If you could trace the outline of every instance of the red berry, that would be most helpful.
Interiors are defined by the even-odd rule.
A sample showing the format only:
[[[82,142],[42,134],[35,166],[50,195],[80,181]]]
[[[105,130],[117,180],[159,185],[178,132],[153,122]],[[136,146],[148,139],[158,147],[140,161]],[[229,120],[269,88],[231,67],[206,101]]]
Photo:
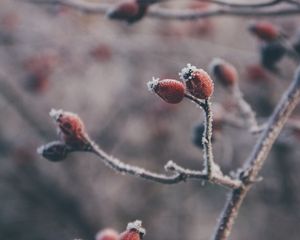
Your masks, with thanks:
[[[67,145],[75,149],[84,149],[88,146],[87,141],[88,138],[85,129],[84,125],[81,119],[75,114],[70,112],[66,112],[62,110],[58,110],[52,109],[49,114],[56,122],[58,125],[58,132],[60,136],[65,143]]]
[[[184,67],[179,74],[182,80],[185,82],[187,90],[194,96],[201,99],[205,99],[209,98],[212,94],[214,89],[214,85],[212,80],[208,74],[202,69],[198,69],[190,64],[187,64],[187,67]]]
[[[257,64],[252,64],[254,65],[248,65],[246,69],[247,72],[247,76],[250,81],[257,82],[264,82],[265,80],[269,80],[269,78],[266,72],[261,65]]]
[[[182,82],[172,79],[165,79],[161,80],[153,78],[153,80],[147,83],[147,85],[149,90],[154,92],[158,95],[165,101],[172,104],[176,104],[182,101],[184,97],[185,89],[184,85]]]
[[[95,240],[118,240],[119,238],[119,234],[116,230],[108,228],[103,230],[102,230],[98,232],[95,238]]]
[[[141,225],[141,221],[137,220],[133,222],[128,224],[127,227],[126,231],[120,234],[119,240],[141,240],[145,234],[145,230]]]
[[[237,82],[238,78],[238,74],[234,66],[227,62],[221,59],[217,58],[213,60],[210,65],[210,71],[214,78],[221,83],[224,87],[232,86]]]
[[[276,26],[269,22],[265,21],[261,21],[257,22],[250,24],[249,29],[250,32],[260,39],[266,41],[270,41],[274,40],[280,36],[280,31]]]
[[[110,46],[105,44],[100,44],[94,48],[90,51],[90,55],[96,60],[100,62],[103,61],[107,61],[111,59],[112,53]]]

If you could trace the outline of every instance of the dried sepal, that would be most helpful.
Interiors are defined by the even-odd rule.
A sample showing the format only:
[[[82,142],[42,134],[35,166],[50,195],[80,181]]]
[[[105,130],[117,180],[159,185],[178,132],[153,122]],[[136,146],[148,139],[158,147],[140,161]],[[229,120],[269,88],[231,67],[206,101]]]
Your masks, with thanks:
[[[126,229],[127,230],[120,234],[120,240],[141,240],[146,233],[145,229],[142,227],[142,223],[140,220],[136,220],[136,221],[129,223],[128,224]]]
[[[54,141],[47,144],[41,146],[37,149],[37,153],[41,155],[50,161],[56,162],[64,160],[67,156],[70,151],[70,150],[67,145],[62,142],[58,141]]]

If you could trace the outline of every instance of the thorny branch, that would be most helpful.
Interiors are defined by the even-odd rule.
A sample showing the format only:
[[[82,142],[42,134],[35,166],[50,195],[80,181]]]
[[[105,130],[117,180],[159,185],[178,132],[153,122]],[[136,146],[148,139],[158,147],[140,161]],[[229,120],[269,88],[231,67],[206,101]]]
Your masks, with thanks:
[[[233,190],[230,195],[225,206],[225,207],[215,231],[213,239],[218,240],[223,240],[227,239],[231,232],[235,220],[238,214],[239,209],[246,195],[255,181],[274,143],[293,110],[300,101],[300,66],[296,72],[296,73],[293,81],[282,97],[276,108],[268,121],[267,126],[262,133],[248,159],[240,173],[240,179],[243,183],[240,188]]]

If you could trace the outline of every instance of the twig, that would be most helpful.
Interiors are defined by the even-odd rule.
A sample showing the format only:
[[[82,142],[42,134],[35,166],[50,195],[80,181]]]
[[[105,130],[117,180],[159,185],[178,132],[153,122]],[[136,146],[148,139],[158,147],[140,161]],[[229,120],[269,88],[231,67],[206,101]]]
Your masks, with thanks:
[[[212,144],[211,140],[212,134],[212,121],[213,121],[211,108],[211,104],[208,98],[203,101],[202,100],[197,98],[190,94],[186,93],[185,92],[185,97],[195,103],[203,109],[205,114],[205,120],[203,136],[202,140],[202,144],[204,148],[204,161],[205,159],[204,166],[206,173],[207,171],[208,179],[211,179],[214,175],[216,173],[220,172],[219,166],[217,166],[214,162],[212,148]]]
[[[226,1],[226,2],[218,0],[200,0],[198,1],[212,3],[218,5],[225,6],[233,8],[258,8],[269,7],[280,3],[284,1],[285,0],[274,0],[267,2],[258,3],[248,4],[244,3],[246,4],[231,3]]]
[[[206,99],[204,104],[203,109],[205,113],[205,125],[202,142],[204,147],[204,151],[205,167],[209,179],[211,179],[214,173],[216,167],[214,161],[213,156],[211,139],[212,135],[212,122],[213,118],[212,117],[211,104],[209,100],[210,99]]]
[[[282,97],[276,108],[270,118],[267,126],[261,135],[240,174],[240,179],[244,184],[239,188],[232,191],[228,199],[214,234],[213,239],[216,240],[226,240],[230,234],[235,220],[238,214],[239,209],[246,195],[255,181],[274,143],[293,110],[300,101],[300,66],[296,73],[293,81]]]
[[[17,111],[21,118],[27,122],[34,130],[39,137],[44,138],[47,136],[51,136],[53,135],[50,130],[49,132],[47,125],[43,124],[44,121],[40,119],[39,114],[33,110],[33,109],[30,105],[30,107],[26,104],[27,100],[28,99],[24,99],[23,94],[9,81],[12,79],[8,79],[4,74],[0,73],[0,95],[4,97],[11,106]]]
[[[279,9],[259,10],[255,8],[251,7],[247,8],[231,8],[227,6],[220,7],[216,7],[211,9],[205,10],[175,10],[166,8],[158,7],[158,6],[152,9],[149,9],[147,16],[154,18],[168,20],[194,20],[203,18],[225,16],[245,17],[250,16],[263,17],[284,16],[288,16],[300,14],[300,8],[288,7],[283,8]],[[82,0],[27,0],[27,1],[40,4],[60,4],[65,5],[86,13],[100,14],[104,14],[114,5],[110,4],[89,2]]]
[[[296,0],[285,0],[285,2],[290,4],[295,5],[299,7],[300,7],[300,2],[299,2]]]
[[[214,175],[213,177],[209,178],[207,173],[202,171],[198,171],[186,169],[178,165],[172,161],[169,161],[165,166],[165,170],[174,172],[174,175],[168,175],[155,173],[136,166],[130,165],[123,162],[118,159],[111,156],[101,149],[99,147],[95,142],[88,140],[91,146],[91,152],[95,154],[108,166],[118,172],[123,173],[148,180],[156,182],[163,184],[174,184],[188,180],[186,179],[204,180],[208,181],[212,183],[220,185],[224,187],[235,189],[241,187],[241,180],[233,179],[229,177],[219,173]]]
[[[230,90],[234,98],[240,113],[246,125],[246,127],[251,131],[249,132],[255,131],[258,127],[255,114],[248,102],[245,100],[241,91],[238,84],[235,84]]]

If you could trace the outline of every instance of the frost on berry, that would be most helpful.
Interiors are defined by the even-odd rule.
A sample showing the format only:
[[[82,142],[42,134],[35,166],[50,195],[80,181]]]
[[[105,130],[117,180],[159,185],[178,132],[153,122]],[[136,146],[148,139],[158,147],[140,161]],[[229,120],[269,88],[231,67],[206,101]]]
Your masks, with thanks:
[[[216,59],[213,59],[209,66],[210,73],[211,73],[215,80],[216,80],[222,84],[223,86],[228,87],[232,86],[237,82],[238,78],[238,74],[234,66],[231,64],[222,59],[218,58],[214,58]]]
[[[141,240],[145,234],[146,232],[144,228],[142,227],[142,223],[140,220],[136,220],[136,221],[129,223],[128,224],[126,230],[122,233],[120,235],[119,240]]]
[[[89,146],[88,141],[88,137],[85,131],[85,129],[84,125],[82,121],[77,114],[75,114],[71,112],[67,112],[60,109],[58,110],[52,109],[49,114],[54,120],[57,125],[58,129],[58,134],[64,143],[75,150],[84,150]]]
[[[127,228],[126,226],[126,230],[135,230],[137,231],[144,236],[146,233],[145,227],[144,229],[142,226],[142,221],[140,220],[136,220],[133,222],[128,223]]]
[[[160,78],[157,78],[153,77],[152,80],[147,83],[147,87],[149,91],[154,92],[155,87],[158,85],[159,79]]]
[[[119,238],[119,234],[116,230],[109,228],[105,228],[107,229],[104,229],[100,231],[96,234],[95,240],[118,240]]]
[[[198,69],[194,66],[190,64],[187,64],[187,67],[184,67],[179,74],[181,79],[185,82],[187,91],[193,96],[201,99],[205,99],[209,98],[212,94],[214,89],[214,85],[212,80],[208,74],[202,69]]]
[[[197,70],[196,66],[194,66],[189,63],[188,63],[186,67],[182,68],[181,72],[179,73],[180,79],[184,81],[185,82],[192,79],[192,76],[191,76],[193,72]]]
[[[155,93],[168,103],[175,104],[176,104],[182,101],[184,97],[185,92],[185,88],[183,83],[177,80],[173,79],[164,79],[160,80],[157,78],[153,78],[151,82],[150,80],[147,84],[148,90]]]
[[[55,162],[64,160],[67,156],[69,152],[69,150],[67,146],[62,142],[58,141],[54,141],[42,146],[37,149],[37,153],[41,155],[45,158],[51,161]]]

